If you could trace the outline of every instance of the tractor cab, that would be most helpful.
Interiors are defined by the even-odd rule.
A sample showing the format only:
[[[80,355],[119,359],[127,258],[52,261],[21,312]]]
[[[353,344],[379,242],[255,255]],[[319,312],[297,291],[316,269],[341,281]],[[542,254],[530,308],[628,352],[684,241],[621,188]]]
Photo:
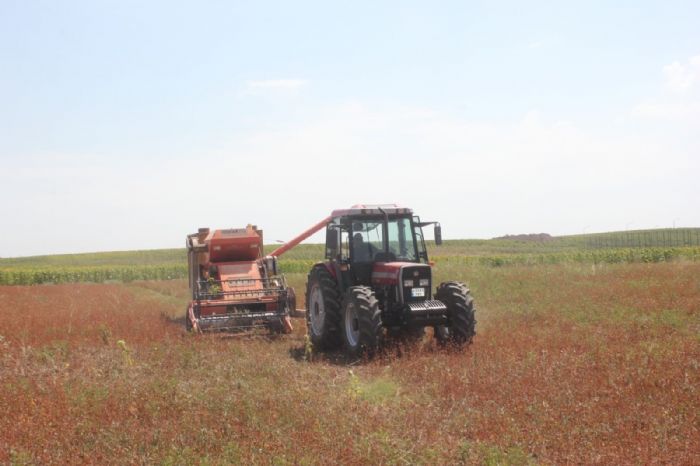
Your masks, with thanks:
[[[421,222],[419,217],[413,215],[411,209],[398,207],[394,205],[374,206],[359,205],[349,209],[336,210],[332,214],[326,229],[326,258],[336,270],[338,276],[342,276],[343,287],[359,285],[372,285],[373,274],[375,279],[382,276],[382,272],[374,269],[386,268],[390,264],[402,265],[428,264],[428,257],[422,227],[435,223],[435,237],[437,245],[441,243],[440,225],[436,222]]]

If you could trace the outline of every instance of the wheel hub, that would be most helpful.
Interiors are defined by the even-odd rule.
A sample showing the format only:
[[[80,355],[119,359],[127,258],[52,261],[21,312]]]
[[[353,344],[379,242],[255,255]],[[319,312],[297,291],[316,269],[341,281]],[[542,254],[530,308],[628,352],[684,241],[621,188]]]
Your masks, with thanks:
[[[349,344],[353,347],[357,346],[359,342],[359,320],[356,308],[353,304],[349,304],[345,310],[345,325],[346,337]]]
[[[324,303],[321,291],[318,286],[314,286],[311,291],[310,296],[310,321],[312,330],[315,335],[322,335],[325,318],[325,312]]]

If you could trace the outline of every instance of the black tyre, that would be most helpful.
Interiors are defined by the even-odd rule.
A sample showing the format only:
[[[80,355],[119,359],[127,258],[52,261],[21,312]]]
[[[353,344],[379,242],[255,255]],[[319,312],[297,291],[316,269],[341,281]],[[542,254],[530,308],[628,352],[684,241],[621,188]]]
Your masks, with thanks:
[[[475,311],[472,298],[469,290],[462,282],[447,282],[441,283],[436,292],[435,298],[447,305],[449,325],[435,327],[434,334],[439,343],[445,344],[450,343],[460,346],[470,344],[476,334],[475,328],[476,326]]]
[[[340,311],[340,294],[336,281],[324,266],[317,266],[312,269],[308,276],[306,295],[306,317],[308,334],[314,346],[323,349],[334,349],[339,347],[342,342],[341,336]]]
[[[283,333],[283,325],[281,321],[282,320],[273,320],[267,323],[267,328],[270,334],[279,334]]]
[[[286,305],[289,317],[301,317],[305,314],[301,311],[298,313],[296,307],[297,303],[294,289],[290,287],[286,288],[287,294],[287,298]]]
[[[383,342],[384,329],[382,325],[381,314],[377,301],[371,288],[363,286],[357,286],[348,288],[342,306],[342,324],[343,330],[342,334],[347,354],[351,357],[359,357],[365,354],[371,356],[376,352]]]

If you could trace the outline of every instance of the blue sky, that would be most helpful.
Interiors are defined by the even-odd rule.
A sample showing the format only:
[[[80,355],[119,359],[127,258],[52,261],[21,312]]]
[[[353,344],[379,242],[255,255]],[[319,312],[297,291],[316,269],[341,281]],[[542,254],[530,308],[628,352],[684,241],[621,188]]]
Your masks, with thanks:
[[[423,217],[442,221],[446,238],[488,237],[529,232],[560,234],[679,225],[700,227],[700,35],[698,2],[490,2],[195,2],[47,2],[3,0],[0,4],[0,207],[3,230],[0,256],[180,246],[185,235],[200,226],[225,227],[256,223],[265,228],[268,239],[287,239],[336,208],[359,202],[396,202],[413,206]]]

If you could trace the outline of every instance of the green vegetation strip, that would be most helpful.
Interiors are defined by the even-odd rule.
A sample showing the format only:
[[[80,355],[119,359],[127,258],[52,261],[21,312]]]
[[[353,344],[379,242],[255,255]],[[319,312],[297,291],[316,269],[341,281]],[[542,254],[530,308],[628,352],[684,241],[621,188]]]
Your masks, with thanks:
[[[163,266],[155,265],[128,266],[114,265],[63,267],[17,267],[0,269],[0,285],[29,285],[49,283],[98,282],[115,281],[128,282],[136,280],[165,280],[187,278],[187,265],[167,265]]]
[[[680,259],[695,261],[700,260],[700,247],[685,247],[683,248],[632,248],[593,250],[581,250],[573,252],[565,252],[534,254],[512,254],[485,256],[437,256],[432,259],[437,263],[455,263],[469,265],[493,266],[553,264],[570,263],[608,264],[619,263],[650,263],[667,262]]]
[[[154,264],[132,265],[114,264],[69,266],[57,265],[45,265],[33,266],[21,264],[0,264],[0,285],[31,285],[49,283],[98,282],[113,281],[128,282],[136,280],[166,280],[187,278],[187,267],[185,263]],[[454,255],[440,255],[432,257],[437,265],[450,264],[497,267],[503,266],[575,263],[607,264],[620,263],[653,263],[680,260],[700,261],[700,247],[688,247],[686,248],[637,248],[594,250],[583,250],[572,252],[562,252],[535,254],[511,254],[480,256]],[[287,259],[281,261],[281,267],[284,273],[307,273],[316,261],[311,259]]]

